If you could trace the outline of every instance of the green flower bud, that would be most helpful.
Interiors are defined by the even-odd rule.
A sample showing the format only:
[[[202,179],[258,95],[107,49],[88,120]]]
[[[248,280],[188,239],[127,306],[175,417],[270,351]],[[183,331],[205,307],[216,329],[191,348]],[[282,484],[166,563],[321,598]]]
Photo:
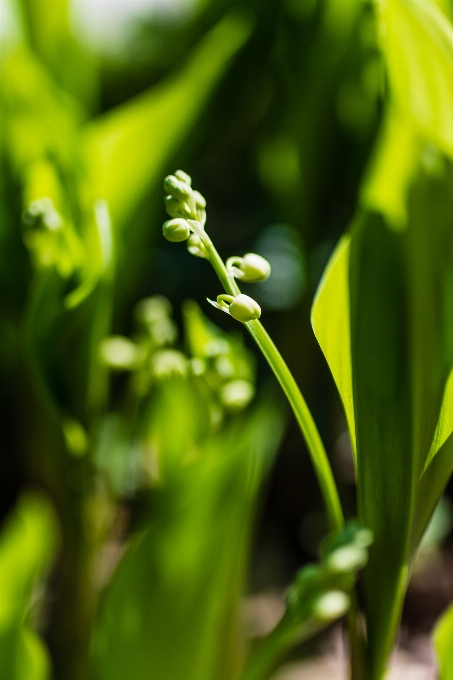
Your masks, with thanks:
[[[238,294],[229,305],[229,314],[235,319],[244,323],[261,317],[261,309],[257,302],[250,297],[244,294]]]
[[[193,196],[195,200],[196,205],[199,210],[204,210],[206,207],[206,202],[205,198],[201,195],[201,193],[197,191],[193,191]]]
[[[166,349],[156,352],[153,358],[152,367],[154,376],[158,378],[166,378],[174,375],[184,377],[186,376],[188,369],[188,360],[181,352],[171,349]]]
[[[228,408],[232,410],[239,410],[246,407],[254,396],[255,391],[253,386],[249,381],[243,380],[234,380],[225,384],[220,391],[220,398],[223,404]]]
[[[368,552],[364,547],[356,545],[346,545],[335,550],[329,555],[326,561],[326,565],[328,570],[333,573],[343,573],[357,570],[364,567],[368,560]]]
[[[205,258],[207,257],[207,253],[206,248],[204,244],[199,236],[195,234],[191,234],[187,242],[187,248],[189,252],[196,257]]]
[[[228,271],[236,277],[245,282],[260,282],[266,280],[269,276],[271,272],[271,267],[268,261],[264,258],[254,253],[247,253],[243,258],[234,256],[228,259],[226,263]]]
[[[172,175],[170,175],[165,178],[164,183],[164,188],[165,192],[180,201],[186,201],[191,197],[192,191],[189,185],[184,182],[182,182]]]
[[[169,317],[172,313],[172,306],[170,302],[166,297],[159,295],[141,299],[137,304],[135,308],[135,314],[138,321],[146,325],[149,325]]]
[[[166,221],[163,226],[163,234],[166,239],[171,242],[179,242],[186,241],[190,236],[190,229],[187,221],[181,218],[177,218],[170,220]]]
[[[177,170],[174,174],[176,178],[190,186],[191,186],[192,180],[190,176],[188,174],[181,170]]]
[[[235,319],[244,323],[252,320],[257,319],[261,316],[261,309],[257,302],[250,297],[242,293],[234,297],[234,296],[226,294],[217,295],[217,303],[207,298],[208,302],[220,310],[230,314]]]
[[[137,345],[126,337],[120,336],[111,336],[106,338],[100,343],[99,350],[99,357],[103,364],[109,366],[112,370],[123,371],[134,370],[139,367],[143,359],[143,350]]]
[[[79,421],[71,418],[68,418],[63,420],[62,427],[66,445],[70,454],[77,458],[84,456],[86,454],[88,447],[88,437],[87,433]]]
[[[312,608],[312,614],[316,620],[323,624],[327,624],[341,617],[348,611],[350,604],[350,599],[348,595],[342,591],[338,590],[333,590],[327,592],[319,597],[315,602]]]
[[[173,218],[185,218],[191,216],[191,211],[189,206],[184,202],[178,200],[172,196],[168,195],[170,196],[166,196],[164,200],[167,213]]]

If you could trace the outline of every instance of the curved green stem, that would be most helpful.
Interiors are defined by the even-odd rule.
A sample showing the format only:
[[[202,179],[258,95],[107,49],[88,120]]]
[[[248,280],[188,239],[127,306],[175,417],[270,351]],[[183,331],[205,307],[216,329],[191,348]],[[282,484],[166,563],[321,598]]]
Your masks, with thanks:
[[[340,501],[329,460],[314,420],[294,378],[278,350],[263,326],[258,319],[245,324],[247,328],[268,362],[288,399],[307,445],[327,510],[331,530],[336,531],[342,528],[344,519]]]
[[[244,324],[266,359],[287,397],[307,445],[327,510],[330,527],[334,531],[341,529],[344,523],[344,519],[338,492],[328,458],[316,425],[305,401],[289,369],[272,340],[258,319]],[[241,292],[233,276],[229,274],[222,260],[208,235],[202,229],[195,231],[202,239],[206,248],[208,259],[216,272],[226,292],[235,296]]]

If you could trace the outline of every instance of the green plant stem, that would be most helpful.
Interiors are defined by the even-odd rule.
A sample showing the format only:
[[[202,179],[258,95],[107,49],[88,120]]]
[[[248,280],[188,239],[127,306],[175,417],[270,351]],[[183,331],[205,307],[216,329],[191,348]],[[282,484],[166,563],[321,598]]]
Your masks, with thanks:
[[[239,680],[267,680],[292,648],[296,645],[308,640],[321,630],[323,626],[315,623],[312,619],[300,622],[297,626],[292,623],[288,616],[284,616],[274,629],[270,632],[268,636],[262,640],[252,654]]]
[[[338,492],[328,458],[316,425],[297,384],[284,360],[270,337],[258,319],[244,324],[266,359],[287,397],[307,445],[322,494],[327,511],[331,531],[337,531],[343,527],[344,519]],[[224,263],[206,232],[201,230],[196,232],[202,239],[207,251],[208,259],[216,272],[226,292],[234,296],[241,292],[234,278],[228,273]]]
[[[247,328],[268,362],[287,397],[294,413],[309,450],[314,468],[327,510],[330,527],[333,532],[341,529],[344,523],[344,519],[337,489],[330,464],[324,447],[315,423],[306,403],[289,369],[278,350],[263,326],[257,319],[246,323]]]
[[[280,353],[259,320],[254,320],[244,324],[263,354],[287,397],[298,423],[308,448],[327,511],[331,531],[339,531],[344,526],[344,518],[338,492],[328,457],[314,420],[295,380]],[[360,626],[359,611],[355,594],[353,592],[351,606],[347,618],[350,648],[350,680],[366,680],[365,656],[365,640]],[[241,292],[234,277],[229,274],[223,261],[205,230],[201,229],[194,229],[205,245],[209,262],[213,267],[226,293],[235,296]],[[247,667],[246,675],[240,680],[259,680],[261,672],[278,652],[283,651],[277,641],[280,635],[275,634],[268,645],[264,645],[258,656],[258,661]]]

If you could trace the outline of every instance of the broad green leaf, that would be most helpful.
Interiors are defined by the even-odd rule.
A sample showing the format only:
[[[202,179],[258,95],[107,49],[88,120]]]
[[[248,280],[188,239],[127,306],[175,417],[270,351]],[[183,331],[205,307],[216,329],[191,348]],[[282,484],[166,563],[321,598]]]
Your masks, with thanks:
[[[177,437],[167,429],[170,450],[161,454],[175,462],[167,470],[162,488],[154,494],[150,519],[145,530],[133,540],[107,588],[98,621],[94,644],[95,666],[100,680],[119,680],[125,677],[137,680],[151,676],[156,680],[226,680],[236,675],[241,659],[241,648],[238,642],[238,602],[244,586],[246,559],[249,551],[250,531],[260,485],[273,459],[281,431],[281,413],[268,403],[262,405],[248,421],[238,421],[198,446],[178,438],[184,447],[177,451]],[[173,430],[177,430],[178,414],[172,410]]]
[[[21,178],[29,163],[51,156],[66,172],[72,161],[77,128],[82,119],[82,112],[76,101],[59,87],[42,65],[27,49],[21,48],[13,52],[2,64],[2,77],[0,90],[2,107],[2,122],[4,137],[10,155],[12,166]]]
[[[415,554],[419,543],[427,526],[438,501],[444,490],[453,471],[453,438],[451,435],[441,446],[428,466],[423,473],[418,486],[416,499],[415,500],[411,542],[411,555]]]
[[[24,230],[24,239],[37,269],[56,268],[63,278],[73,277],[74,289],[66,296],[67,307],[75,307],[89,294],[109,268],[112,253],[106,257],[105,241],[109,234],[108,210],[103,203],[96,201],[86,184],[82,186],[79,159],[79,128],[82,118],[81,106],[57,84],[34,56],[25,49],[18,49],[6,60],[3,71],[1,94],[4,130],[9,158],[17,179],[21,183],[23,207],[27,218],[27,226]],[[78,198],[76,207],[73,199]]]
[[[394,105],[390,105],[376,143],[376,147],[371,159],[369,170],[365,178],[361,191],[361,204],[367,209],[385,214],[389,224],[396,229],[403,229],[407,223],[407,201],[410,185],[417,168],[420,152],[420,145],[415,136],[413,128]]]
[[[433,641],[439,664],[439,680],[453,680],[453,606],[451,605],[441,617],[437,623],[433,633]]]
[[[439,419],[429,453],[425,464],[424,473],[426,471],[433,458],[441,448],[453,432],[453,370],[449,376],[445,389]]]
[[[376,679],[380,677],[397,629],[407,575],[407,536],[409,531],[414,474],[414,465],[411,448],[411,409],[410,380],[407,362],[407,313],[405,309],[404,254],[402,236],[389,230],[379,215],[368,214],[361,217],[356,223],[351,236],[350,274],[351,288],[351,342],[355,423],[356,427],[358,500],[360,521],[374,532],[375,541],[365,573],[365,592],[371,673],[369,677]]]
[[[251,28],[249,16],[239,13],[230,13],[205,36],[179,74],[154,87],[149,91],[96,120],[87,127],[85,133],[87,165],[91,172],[93,190],[96,196],[104,198],[109,205],[114,225],[123,223],[151,185],[159,181],[169,155],[176,151],[189,132],[203,108],[209,95],[224,72],[230,60],[249,36]]]
[[[451,121],[453,106],[453,27],[437,5],[430,0],[381,0],[380,7],[382,22],[382,47],[386,58],[391,88],[394,97],[403,114],[416,128],[422,139],[434,143],[448,155],[453,156],[453,128]]]
[[[428,467],[420,487],[420,480],[433,440],[442,445],[442,436],[435,437],[445,388],[453,360],[452,325],[453,284],[451,263],[453,259],[451,168],[446,166],[440,173],[420,170],[408,196],[407,229],[401,232],[391,231],[381,215],[367,213],[358,221],[351,235],[350,277],[351,283],[351,340],[354,406],[356,428],[359,510],[361,522],[375,533],[375,542],[365,574],[371,678],[380,678],[398,626],[410,559],[451,472],[447,444],[433,469]]]
[[[41,641],[28,625],[26,619],[33,587],[47,565],[55,548],[56,538],[56,524],[53,512],[45,499],[37,495],[29,494],[22,497],[15,509],[8,519],[0,536],[0,577],[1,587],[0,610],[0,676],[13,680],[48,680],[50,671],[48,655]]]
[[[349,259],[350,235],[345,235],[337,246],[327,266],[317,290],[311,314],[311,320],[314,332],[329,365],[342,400],[345,411],[354,452],[356,448],[355,441],[354,407],[353,402],[350,331],[349,274]]]
[[[21,10],[23,28],[24,35],[29,45],[63,88],[77,97],[90,108],[94,106],[97,95],[97,75],[94,58],[87,54],[72,34],[70,23],[70,4],[68,0],[16,0]]]

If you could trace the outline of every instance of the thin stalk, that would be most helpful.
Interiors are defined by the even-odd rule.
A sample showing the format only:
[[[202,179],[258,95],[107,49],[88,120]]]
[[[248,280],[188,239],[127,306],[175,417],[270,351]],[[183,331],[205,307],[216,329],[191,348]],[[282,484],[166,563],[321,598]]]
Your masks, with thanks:
[[[344,524],[344,518],[338,492],[328,457],[314,420],[295,380],[280,353],[261,323],[257,319],[244,324],[263,354],[287,397],[308,448],[326,508],[331,531],[341,530]],[[365,654],[365,639],[361,629],[356,595],[353,592],[351,606],[347,618],[350,648],[350,680],[366,680]],[[191,221],[191,227],[204,243],[208,260],[213,267],[226,293],[235,296],[242,293],[234,277],[229,274],[223,261],[207,233],[197,222]],[[267,666],[283,652],[285,646],[280,638],[280,624],[260,650],[256,662],[246,668],[245,675],[241,680],[260,680]]]
[[[343,528],[344,518],[339,497],[329,460],[317,428],[309,409],[287,365],[270,337],[258,319],[244,324],[266,359],[288,399],[307,445],[328,514],[329,524],[333,532]],[[235,296],[241,292],[233,276],[228,273],[224,263],[206,232],[200,229],[197,233],[202,239],[206,248],[208,259],[216,272],[226,292]]]
[[[311,619],[301,622],[297,627],[288,618],[284,616],[274,629],[258,644],[242,674],[239,680],[267,680],[285,657],[296,644],[300,644],[308,640],[321,630],[323,626],[316,623]]]
[[[263,326],[257,319],[246,323],[247,328],[268,362],[288,399],[307,445],[326,507],[330,526],[332,531],[337,531],[341,529],[344,523],[344,519],[340,501],[329,460],[315,423],[306,403],[289,369],[278,350]]]

